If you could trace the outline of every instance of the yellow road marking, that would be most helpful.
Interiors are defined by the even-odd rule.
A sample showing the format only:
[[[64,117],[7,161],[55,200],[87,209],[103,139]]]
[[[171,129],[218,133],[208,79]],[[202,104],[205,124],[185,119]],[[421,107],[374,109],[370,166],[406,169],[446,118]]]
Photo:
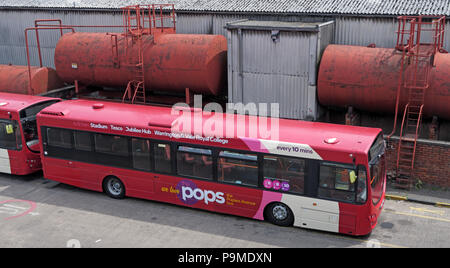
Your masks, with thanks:
[[[443,207],[450,208],[450,204],[448,203],[438,202],[437,201],[436,206],[441,207]]]
[[[422,215],[415,214],[411,213],[399,212],[391,212],[400,215],[410,216],[422,218],[434,220],[439,221],[446,222],[450,222],[450,219],[441,218],[433,217]]]
[[[407,197],[405,196],[394,195],[390,195],[386,194],[386,198],[389,199],[402,201],[406,201],[407,199]]]
[[[438,215],[442,216],[446,213],[444,211],[440,210],[432,210],[424,208],[410,207],[410,210],[429,213],[435,214],[439,214]]]

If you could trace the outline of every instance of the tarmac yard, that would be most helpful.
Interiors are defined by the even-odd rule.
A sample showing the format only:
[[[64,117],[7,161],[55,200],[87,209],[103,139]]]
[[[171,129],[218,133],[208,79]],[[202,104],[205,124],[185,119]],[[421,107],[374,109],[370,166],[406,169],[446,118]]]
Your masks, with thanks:
[[[0,174],[0,247],[54,247],[58,248],[69,247],[97,248],[108,247],[151,247],[202,248],[207,247],[230,248],[321,247],[450,247],[450,208],[440,207],[402,201],[387,200],[377,226],[369,237],[361,238],[292,227],[279,227],[266,222],[181,207],[152,201],[129,198],[121,200],[111,199],[104,194],[80,189],[70,186],[46,180],[39,174],[24,177]]]

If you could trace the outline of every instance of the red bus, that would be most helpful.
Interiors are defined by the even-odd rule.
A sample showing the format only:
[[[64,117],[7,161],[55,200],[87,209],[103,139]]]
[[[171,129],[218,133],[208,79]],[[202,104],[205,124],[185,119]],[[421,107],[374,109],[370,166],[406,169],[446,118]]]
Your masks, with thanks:
[[[172,131],[180,118],[171,108],[146,106],[83,100],[72,100],[54,104],[41,111],[37,117],[40,139],[44,178],[96,191],[102,191],[113,198],[136,197],[268,221],[283,226],[295,226],[354,235],[367,235],[374,228],[384,203],[385,185],[384,142],[381,129],[279,119],[279,138],[270,140],[259,137],[239,136],[235,129],[232,136],[222,137],[215,135],[204,128],[200,134]],[[260,126],[262,117],[242,116],[215,113],[213,118],[227,117],[237,130],[244,125],[249,129]],[[195,117],[203,119],[204,127],[212,115],[192,110]]]
[[[26,175],[41,170],[41,166],[38,135],[36,121],[36,114],[44,108],[60,100],[53,98],[7,93],[0,93],[0,172],[5,173],[19,175]]]

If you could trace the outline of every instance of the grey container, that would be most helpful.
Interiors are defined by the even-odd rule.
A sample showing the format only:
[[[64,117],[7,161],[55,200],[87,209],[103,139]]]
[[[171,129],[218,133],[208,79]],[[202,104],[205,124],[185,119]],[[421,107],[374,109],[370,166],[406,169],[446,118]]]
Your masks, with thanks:
[[[228,102],[236,104],[263,103],[279,103],[279,117],[283,118],[307,120],[316,120],[320,114],[316,95],[316,86],[318,67],[322,53],[326,46],[334,41],[334,21],[316,23],[269,21],[261,21],[241,20],[226,24],[228,44]]]

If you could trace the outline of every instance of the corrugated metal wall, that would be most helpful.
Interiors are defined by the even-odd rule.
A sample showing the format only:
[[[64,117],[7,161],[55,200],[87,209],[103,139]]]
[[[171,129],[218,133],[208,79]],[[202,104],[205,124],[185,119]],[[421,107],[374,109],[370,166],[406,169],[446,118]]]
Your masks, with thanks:
[[[380,18],[372,17],[368,18],[354,17],[335,17],[336,25],[336,44],[357,45],[362,46],[366,46],[373,43],[378,47],[390,48],[395,47],[397,39],[398,23],[397,18]],[[445,28],[444,46],[448,51],[450,48],[450,21],[447,21]],[[432,32],[422,32],[421,41],[432,43]],[[423,27],[429,29],[430,25]]]
[[[377,47],[385,47],[387,48],[395,46],[396,42],[397,20],[393,18],[369,18],[347,17],[336,17],[336,37],[335,42],[339,44],[366,46],[372,43],[375,43]]]
[[[6,64],[10,63],[20,65],[27,65],[26,55],[25,36],[24,29],[34,26],[34,20],[39,19],[62,19],[63,23],[67,25],[122,25],[122,17],[121,13],[72,11],[68,12],[58,11],[8,11],[2,10],[0,13],[0,64]],[[39,36],[43,60],[43,64],[46,66],[54,67],[53,56],[54,58],[54,48],[61,34],[56,30],[39,31]],[[31,60],[31,65],[38,65],[39,63],[34,31],[30,31],[28,35],[29,40]],[[122,31],[122,28],[77,28],[76,31],[91,32],[113,32]]]
[[[237,15],[221,14],[177,13],[177,32],[182,33],[215,34],[226,35],[225,24],[229,22],[242,19],[295,21],[306,20],[311,21],[335,19],[336,23],[334,39],[335,43],[366,46],[374,42],[379,47],[394,47],[396,40],[397,23],[395,18],[359,17],[351,17],[341,16],[335,17],[309,16],[311,17],[288,15],[249,15],[241,14]],[[122,17],[120,12],[84,11],[75,10],[67,11],[36,10],[32,11],[22,10],[0,10],[0,64],[13,64],[26,65],[26,57],[24,33],[25,28],[32,27],[35,19],[62,19],[65,24],[80,25],[122,25]],[[53,50],[58,38],[57,31],[41,34],[41,40],[44,65],[53,66]],[[450,21],[446,24],[445,48],[450,51]],[[80,29],[76,31],[104,31],[113,32],[122,30],[113,28],[105,29]],[[34,66],[38,64],[37,50],[31,50],[32,57],[31,61]],[[30,43],[34,45],[34,33],[29,33]]]

